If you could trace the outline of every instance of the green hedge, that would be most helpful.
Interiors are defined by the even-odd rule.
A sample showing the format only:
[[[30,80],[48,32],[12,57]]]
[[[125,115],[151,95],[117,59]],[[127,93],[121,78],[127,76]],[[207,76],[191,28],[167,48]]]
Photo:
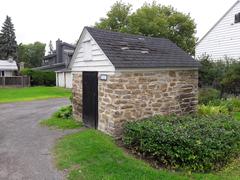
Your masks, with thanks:
[[[25,69],[21,71],[21,74],[24,75],[30,76],[31,80],[31,85],[34,86],[55,86],[56,84],[56,75],[54,71],[44,71],[28,69]]]
[[[129,148],[147,157],[151,157],[160,164],[176,169],[185,169],[197,172],[207,172],[213,170],[218,170],[220,169],[240,153],[240,122],[235,120],[229,116],[220,115],[216,116],[204,116],[198,117],[184,116],[180,117],[170,116],[157,116],[147,119],[139,121],[126,123],[124,127],[123,138],[124,144]]]

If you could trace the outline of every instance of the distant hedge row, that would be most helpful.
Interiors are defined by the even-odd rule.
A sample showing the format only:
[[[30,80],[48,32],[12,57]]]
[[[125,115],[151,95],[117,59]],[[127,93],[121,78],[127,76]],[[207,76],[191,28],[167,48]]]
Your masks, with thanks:
[[[31,79],[31,86],[55,86],[56,84],[56,75],[54,71],[44,71],[28,69],[25,69],[21,71],[22,76],[23,75],[26,75],[30,77]]]

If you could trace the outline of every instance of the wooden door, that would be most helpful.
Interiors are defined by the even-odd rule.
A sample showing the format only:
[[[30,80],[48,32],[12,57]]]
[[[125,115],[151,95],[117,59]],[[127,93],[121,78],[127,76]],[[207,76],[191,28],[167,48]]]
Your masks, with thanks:
[[[82,92],[83,90],[82,96],[83,94],[82,100],[83,98],[83,115],[82,113],[83,118],[83,122],[86,127],[93,128],[97,128],[98,122],[98,73],[96,72],[83,72],[82,87],[83,87]]]

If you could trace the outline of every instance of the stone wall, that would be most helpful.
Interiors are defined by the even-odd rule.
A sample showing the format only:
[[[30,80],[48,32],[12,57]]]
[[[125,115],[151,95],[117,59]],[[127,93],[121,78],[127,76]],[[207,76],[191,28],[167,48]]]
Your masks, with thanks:
[[[198,78],[198,72],[195,70],[177,70],[173,71],[165,70],[155,72],[138,72],[134,73],[128,72],[117,73],[108,77],[108,81],[99,81],[99,123],[98,128],[103,131],[115,136],[120,136],[122,129],[122,124],[127,121],[141,119],[157,115],[175,114],[180,115],[194,112],[197,104]]]
[[[82,118],[82,73],[73,73],[72,95],[73,111],[73,115],[76,120],[81,120]]]
[[[99,114],[98,129],[114,136],[119,136],[122,131],[122,126],[124,122],[150,117],[156,115],[176,114],[180,115],[194,112],[197,104],[198,78],[198,74],[197,70],[161,70],[163,71],[149,72],[116,72],[115,74],[109,75],[107,81],[103,81],[99,80],[98,93],[99,96],[98,101]],[[81,74],[73,74],[73,106],[74,116],[79,119],[82,117],[82,105]]]

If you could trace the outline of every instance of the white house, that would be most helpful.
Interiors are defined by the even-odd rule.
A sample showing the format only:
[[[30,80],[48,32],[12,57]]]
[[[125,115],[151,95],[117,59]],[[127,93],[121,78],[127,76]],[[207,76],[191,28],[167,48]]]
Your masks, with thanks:
[[[206,34],[198,43],[196,47],[196,57],[200,57],[204,54],[210,55],[213,60],[223,59],[224,57],[233,58],[237,59],[240,58],[240,0],[238,0],[220,19]]]
[[[13,76],[17,73],[16,72],[18,69],[16,62],[12,60],[0,60],[0,77],[4,76],[9,77]]]

